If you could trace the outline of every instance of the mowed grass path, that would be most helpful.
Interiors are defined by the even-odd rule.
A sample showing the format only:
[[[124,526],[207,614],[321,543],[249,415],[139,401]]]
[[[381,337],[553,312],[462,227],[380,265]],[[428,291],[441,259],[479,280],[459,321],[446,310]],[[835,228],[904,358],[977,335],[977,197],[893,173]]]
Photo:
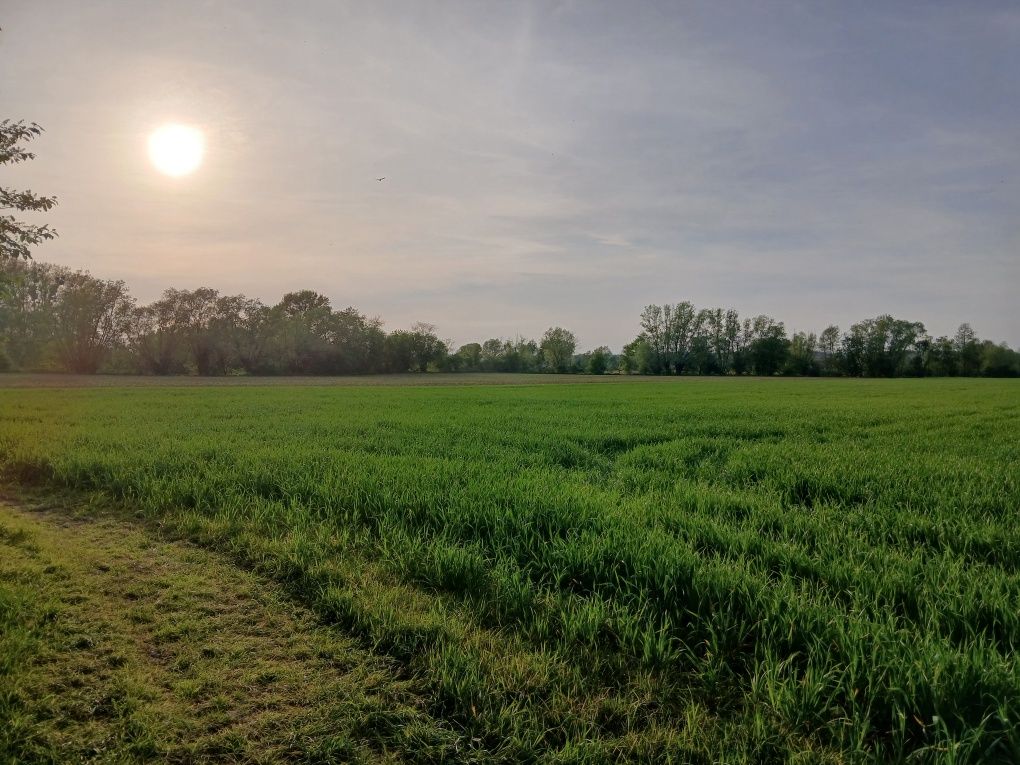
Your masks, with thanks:
[[[955,380],[880,381],[707,379],[650,384],[400,388],[263,387],[0,390],[0,459],[7,482],[44,490],[73,489],[144,516],[270,576],[364,649],[402,665],[424,694],[427,716],[457,734],[452,751],[411,747],[410,759],[465,762],[846,761],[1016,762],[1020,756],[1020,532],[1020,385],[1015,381]]]
[[[83,510],[70,516],[66,502],[52,509],[33,503],[32,511],[0,501],[0,763],[167,761],[172,762],[218,761],[268,763],[287,761],[400,762],[400,749],[410,748],[440,756],[457,745],[457,735],[423,713],[424,701],[393,661],[373,655],[347,637],[323,627],[276,586],[211,553],[117,520],[96,517]]]

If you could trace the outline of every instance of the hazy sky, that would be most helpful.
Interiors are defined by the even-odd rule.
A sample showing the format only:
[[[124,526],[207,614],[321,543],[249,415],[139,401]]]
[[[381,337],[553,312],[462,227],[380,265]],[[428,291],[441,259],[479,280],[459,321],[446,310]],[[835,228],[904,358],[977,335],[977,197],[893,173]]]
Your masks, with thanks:
[[[458,343],[520,333],[533,337],[553,323],[574,329],[583,348],[607,342],[616,350],[636,334],[639,310],[647,303],[685,300],[773,314],[791,329],[817,330],[889,312],[947,334],[965,319],[983,336],[1020,346],[1020,4],[1013,2],[402,2],[197,2],[0,0],[0,116],[38,121],[48,131],[34,145],[38,160],[5,172],[11,185],[59,195],[60,205],[50,216],[62,237],[37,249],[36,258],[126,280],[140,300],[150,300],[166,287],[210,286],[275,302],[286,291],[310,287],[386,320],[389,330],[427,320]],[[155,172],[145,152],[148,133],[167,121],[197,125],[207,134],[207,160],[194,175],[173,179]]]

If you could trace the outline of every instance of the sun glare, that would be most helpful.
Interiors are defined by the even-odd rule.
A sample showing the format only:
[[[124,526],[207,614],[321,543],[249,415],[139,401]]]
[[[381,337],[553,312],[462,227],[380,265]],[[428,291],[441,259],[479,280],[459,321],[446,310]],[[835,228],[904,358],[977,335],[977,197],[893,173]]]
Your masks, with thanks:
[[[192,173],[201,163],[204,151],[204,137],[200,130],[189,126],[177,124],[168,124],[157,129],[150,136],[148,142],[149,156],[155,167],[161,172],[167,175],[177,177]]]

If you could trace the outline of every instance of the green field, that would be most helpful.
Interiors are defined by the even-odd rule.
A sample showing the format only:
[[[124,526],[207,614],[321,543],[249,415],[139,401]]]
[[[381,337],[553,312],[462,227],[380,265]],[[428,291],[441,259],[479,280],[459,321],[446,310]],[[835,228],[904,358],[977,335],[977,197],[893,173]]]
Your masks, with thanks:
[[[227,386],[0,389],[0,466],[10,493],[32,499],[62,497],[84,514],[128,523],[164,538],[191,540],[277,586],[368,660],[383,661],[403,694],[345,708],[351,747],[331,756],[316,748],[322,728],[294,723],[308,746],[285,755],[304,762],[386,758],[425,762],[1020,762],[1020,382],[986,380],[674,379],[659,383],[399,387]],[[15,690],[0,696],[0,716],[18,717],[22,737],[0,742],[13,762],[43,753],[54,721],[26,717],[32,645],[48,638],[17,615],[37,607],[16,575],[0,576],[0,625],[7,633],[0,673]],[[140,756],[122,736],[105,751],[111,762]],[[148,737],[144,753],[173,750],[173,732]],[[215,759],[222,749],[188,754]]]

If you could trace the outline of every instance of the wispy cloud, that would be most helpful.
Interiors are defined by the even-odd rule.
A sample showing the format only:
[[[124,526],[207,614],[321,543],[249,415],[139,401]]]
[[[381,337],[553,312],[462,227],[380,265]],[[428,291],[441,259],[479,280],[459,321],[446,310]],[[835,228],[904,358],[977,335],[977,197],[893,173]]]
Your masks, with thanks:
[[[53,217],[63,236],[39,256],[128,280],[145,299],[167,286],[204,284],[276,299],[283,290],[309,286],[402,325],[424,318],[461,340],[518,332],[535,335],[552,323],[578,328],[585,343],[620,345],[633,335],[637,310],[649,301],[685,299],[773,313],[795,326],[813,329],[887,310],[926,321],[938,333],[968,319],[984,334],[1020,344],[1020,320],[1009,285],[1020,283],[1020,133],[1020,26],[1014,9],[998,4],[896,6],[848,9],[791,3],[678,6],[673,3],[376,3],[349,7],[325,2],[285,8],[276,4],[38,3],[11,0],[0,45],[0,90],[11,113],[46,125],[37,163],[17,169],[19,181],[62,197]],[[201,123],[209,136],[208,163],[196,176],[175,184],[152,173],[142,152],[147,131],[168,119]]]

